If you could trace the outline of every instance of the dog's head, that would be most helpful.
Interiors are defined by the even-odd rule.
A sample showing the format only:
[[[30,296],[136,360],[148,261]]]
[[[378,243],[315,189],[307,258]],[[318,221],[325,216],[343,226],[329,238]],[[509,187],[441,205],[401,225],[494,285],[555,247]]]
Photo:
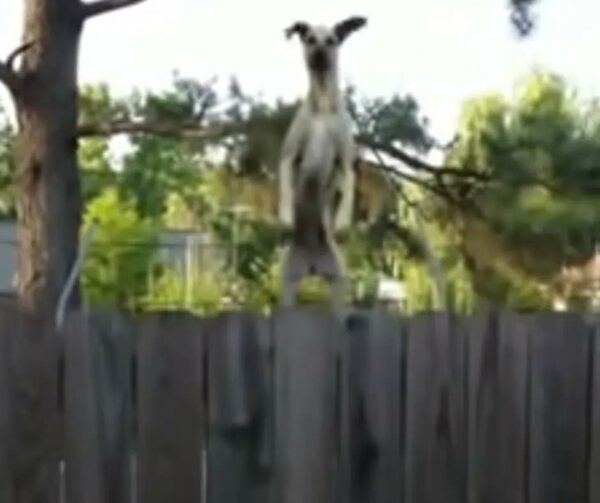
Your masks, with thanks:
[[[298,35],[303,44],[306,62],[310,71],[322,75],[327,73],[337,65],[337,52],[339,47],[350,34],[364,26],[367,22],[366,18],[354,16],[344,20],[336,24],[332,27],[320,26],[314,26],[302,21],[296,22],[285,30],[286,36],[289,38],[294,35]]]

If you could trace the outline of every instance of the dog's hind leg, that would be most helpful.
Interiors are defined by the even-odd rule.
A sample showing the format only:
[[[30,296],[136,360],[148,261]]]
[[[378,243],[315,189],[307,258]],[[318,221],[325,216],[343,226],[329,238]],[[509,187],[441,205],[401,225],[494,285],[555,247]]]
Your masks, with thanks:
[[[307,269],[306,259],[295,244],[289,244],[284,251],[281,262],[281,290],[280,305],[283,307],[291,307],[296,305],[296,290],[300,280],[307,274],[306,267]]]
[[[343,314],[345,305],[347,289],[342,259],[335,244],[330,241],[327,246],[323,248],[318,257],[315,258],[317,273],[327,283],[330,295],[332,309],[340,318]]]

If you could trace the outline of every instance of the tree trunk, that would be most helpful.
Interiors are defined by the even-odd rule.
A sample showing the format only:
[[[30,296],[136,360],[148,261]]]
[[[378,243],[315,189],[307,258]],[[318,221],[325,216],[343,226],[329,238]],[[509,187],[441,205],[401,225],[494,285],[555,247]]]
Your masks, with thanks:
[[[76,156],[77,144],[77,60],[82,24],[78,0],[25,0],[24,42],[36,42],[24,53],[20,73],[23,82],[15,96],[19,129],[18,142],[18,207],[18,272],[17,293],[24,306],[34,310],[53,310],[76,256],[80,223],[80,190]],[[70,302],[79,303],[79,293],[77,288]]]

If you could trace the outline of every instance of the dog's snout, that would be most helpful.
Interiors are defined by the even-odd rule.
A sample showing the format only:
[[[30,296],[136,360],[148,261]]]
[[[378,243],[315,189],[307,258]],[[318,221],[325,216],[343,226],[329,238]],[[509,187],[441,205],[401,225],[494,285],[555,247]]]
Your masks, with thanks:
[[[310,65],[313,70],[319,72],[323,72],[327,71],[329,66],[329,62],[328,57],[326,51],[322,48],[317,48],[313,53],[310,59]]]

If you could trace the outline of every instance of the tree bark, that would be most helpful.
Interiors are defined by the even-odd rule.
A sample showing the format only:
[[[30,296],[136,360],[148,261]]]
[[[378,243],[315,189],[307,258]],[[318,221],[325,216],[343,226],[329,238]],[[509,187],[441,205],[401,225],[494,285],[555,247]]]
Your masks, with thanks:
[[[14,93],[19,128],[17,161],[18,215],[18,246],[17,293],[24,306],[34,310],[54,309],[62,288],[76,256],[80,223],[80,191],[76,157],[77,109],[77,60],[83,21],[78,0],[25,0],[25,13],[23,37],[24,42],[34,41],[33,46],[23,54],[21,67],[18,73],[20,82]],[[76,304],[80,299],[77,288],[71,301]]]

